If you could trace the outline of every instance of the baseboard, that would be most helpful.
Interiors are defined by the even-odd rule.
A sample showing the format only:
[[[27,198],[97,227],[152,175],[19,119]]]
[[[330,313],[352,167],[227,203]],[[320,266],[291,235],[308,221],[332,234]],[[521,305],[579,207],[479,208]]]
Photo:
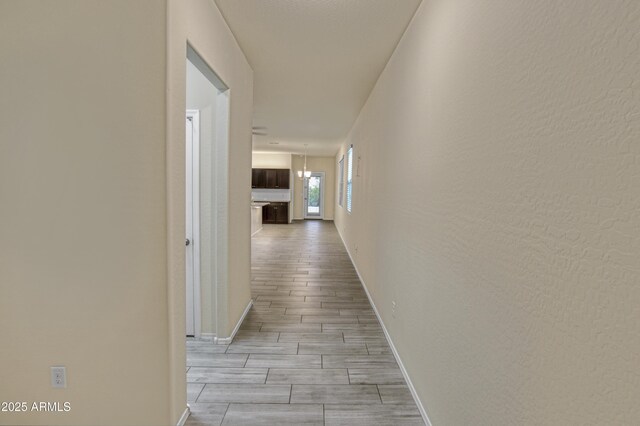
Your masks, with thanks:
[[[180,418],[177,423],[177,426],[184,426],[190,414],[190,409],[188,405],[187,406],[183,412],[182,416]]]
[[[199,340],[210,341],[214,341],[216,336],[215,333],[201,333],[199,339]]]
[[[424,406],[418,397],[416,390],[407,372],[388,331],[380,315],[362,276],[341,233],[336,225],[336,228],[351,261],[374,312],[380,324],[386,339],[398,364],[404,378],[424,421],[427,426],[432,426]]]
[[[222,338],[214,337],[214,343],[217,344],[226,345],[230,344],[237,333],[240,327],[246,316],[250,310],[253,304],[253,299],[250,299],[248,304],[240,318],[229,337]]]
[[[261,227],[253,233],[252,232],[251,237],[255,236],[258,233],[264,228],[262,227]]]

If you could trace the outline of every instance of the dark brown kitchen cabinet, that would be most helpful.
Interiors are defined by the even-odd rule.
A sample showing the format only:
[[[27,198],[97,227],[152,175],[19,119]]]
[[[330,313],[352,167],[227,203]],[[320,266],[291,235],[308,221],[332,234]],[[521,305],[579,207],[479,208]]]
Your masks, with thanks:
[[[277,224],[287,224],[288,222],[288,203],[279,203],[280,205],[275,208],[276,212],[275,215],[275,219]]]
[[[263,224],[288,224],[288,203],[284,202],[273,202],[263,207]]]
[[[275,211],[271,203],[270,205],[263,206],[262,209],[263,210],[262,215],[262,223],[265,224],[271,224],[275,223]]]
[[[289,189],[290,185],[289,183],[290,169],[252,169],[252,188],[282,189]]]
[[[276,181],[276,188],[290,189],[289,188],[290,169],[276,169],[276,176],[277,174]]]
[[[266,188],[267,186],[266,175],[266,169],[252,169],[252,188]]]
[[[277,177],[278,177],[276,169],[267,169],[265,170],[266,174],[266,188],[278,188],[279,186],[278,187]]]

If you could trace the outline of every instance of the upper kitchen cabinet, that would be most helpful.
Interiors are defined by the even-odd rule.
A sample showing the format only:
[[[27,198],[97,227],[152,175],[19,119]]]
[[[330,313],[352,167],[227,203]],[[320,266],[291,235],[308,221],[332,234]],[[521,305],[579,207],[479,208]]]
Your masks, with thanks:
[[[290,179],[290,169],[252,169],[252,188],[282,189],[289,189],[290,185],[289,181]]]
[[[290,187],[289,181],[290,179],[290,170],[288,169],[276,169],[277,179],[277,184],[279,188],[289,189]]]
[[[266,169],[258,169],[254,168],[253,170],[252,168],[252,188],[266,188],[267,186],[266,173]]]
[[[278,175],[277,174],[277,170],[275,169],[266,169],[266,188],[279,188],[279,186],[277,180]]]

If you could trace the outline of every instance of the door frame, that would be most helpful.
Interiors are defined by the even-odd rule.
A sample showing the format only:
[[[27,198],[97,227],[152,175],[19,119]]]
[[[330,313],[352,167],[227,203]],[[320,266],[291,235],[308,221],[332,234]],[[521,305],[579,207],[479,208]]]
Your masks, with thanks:
[[[303,219],[324,219],[324,208],[325,176],[325,172],[312,172],[311,176],[320,176],[320,210],[319,215],[308,215],[308,182],[309,178],[303,178],[303,186],[302,190],[303,202]]]
[[[192,162],[186,162],[185,176],[191,173],[192,179],[191,192],[188,187],[189,180],[186,181],[187,188],[186,189],[185,206],[191,198],[192,213],[191,215],[192,227],[192,234],[190,239],[193,251],[193,304],[194,326],[194,338],[200,338],[201,334],[201,294],[200,271],[200,119],[199,110],[186,110],[186,119],[192,122],[193,135],[191,147],[186,146],[186,159],[191,158]]]
[[[212,177],[213,181],[212,216],[212,234],[205,238],[211,238],[212,313],[210,317],[201,318],[204,312],[201,305],[202,297],[199,292],[200,310],[200,316],[197,320],[208,325],[208,321],[213,321],[212,331],[204,333],[200,330],[200,339],[212,339],[217,343],[219,339],[225,339],[229,320],[226,316],[228,299],[229,215],[229,158],[230,136],[229,130],[231,125],[230,108],[230,89],[192,45],[187,41],[186,59],[199,70],[212,85],[217,89],[215,121],[212,145],[213,167]],[[210,160],[201,158],[202,162]]]

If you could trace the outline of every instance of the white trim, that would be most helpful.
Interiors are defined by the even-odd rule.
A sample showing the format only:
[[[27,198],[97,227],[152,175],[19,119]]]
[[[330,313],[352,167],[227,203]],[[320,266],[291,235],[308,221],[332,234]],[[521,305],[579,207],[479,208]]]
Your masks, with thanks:
[[[193,124],[192,153],[192,205],[192,232],[191,241],[193,245],[193,281],[194,301],[193,305],[194,319],[194,337],[199,338],[201,334],[201,315],[202,310],[201,299],[200,258],[200,158],[200,121],[199,110],[186,110],[186,117],[191,119]]]
[[[230,90],[217,87],[220,91],[217,96],[216,117],[216,131],[214,147],[214,166],[215,172],[214,181],[214,205],[217,211],[213,216],[213,233],[212,250],[213,260],[211,266],[213,270],[211,274],[214,280],[213,303],[213,324],[217,336],[220,329],[226,326],[226,314],[228,307],[228,288],[229,218],[229,193],[228,189],[229,175],[229,150],[230,140],[229,136],[230,122]]]
[[[228,190],[229,174],[229,148],[230,140],[229,136],[230,120],[230,90],[228,85],[218,76],[195,48],[187,41],[187,60],[201,72],[218,91],[216,98],[215,131],[214,140],[212,145],[213,153],[213,202],[215,209],[212,218],[212,263],[211,261],[213,286],[212,314],[211,318],[205,318],[205,321],[212,321],[214,329],[218,330],[222,326],[220,318],[227,308],[219,306],[227,298],[228,258],[229,241],[228,234],[229,198]],[[201,329],[198,329],[195,337],[202,337]],[[208,338],[215,338],[212,333],[207,333]],[[201,321],[202,310],[196,320]]]
[[[290,169],[290,190],[289,196],[290,194],[290,199],[288,209],[288,223],[292,223],[294,219],[295,199],[295,181],[296,175],[292,169]]]
[[[309,178],[303,178],[303,219],[320,219],[324,220],[324,212],[325,210],[324,205],[325,199],[324,195],[325,189],[325,171],[320,171],[318,172],[312,172],[311,177],[316,176],[320,176],[320,210],[318,215],[308,215],[308,184]]]
[[[344,194],[344,179],[345,171],[344,162],[345,158],[344,153],[341,158],[338,162],[338,195],[338,206],[344,208],[343,204]]]
[[[384,323],[369,292],[364,280],[357,267],[357,266],[341,233],[336,225],[336,228],[351,261],[363,287],[368,299],[379,322],[384,333],[386,339],[397,362],[413,398],[417,406],[426,425],[427,426],[432,426],[424,406],[418,397],[417,392],[406,370],[398,352]]]
[[[250,299],[244,311],[232,332],[229,337],[222,338],[214,337],[214,343],[217,344],[226,345],[230,344],[237,333],[240,327],[246,316],[249,312],[253,304],[253,299]]]
[[[183,412],[183,413],[178,421],[176,426],[184,426],[191,412],[190,413],[190,408],[187,404],[187,406]]]
[[[347,157],[347,161],[346,184],[346,188],[345,192],[346,196],[346,209],[347,213],[351,214],[353,205],[353,179],[354,175],[353,170],[353,144],[350,144],[346,151]],[[349,175],[351,175],[351,179],[349,179]],[[351,186],[348,185],[351,184]]]
[[[199,340],[204,341],[214,341],[216,335],[214,334],[216,333],[212,333],[206,332],[208,333],[201,333],[200,336]]]

